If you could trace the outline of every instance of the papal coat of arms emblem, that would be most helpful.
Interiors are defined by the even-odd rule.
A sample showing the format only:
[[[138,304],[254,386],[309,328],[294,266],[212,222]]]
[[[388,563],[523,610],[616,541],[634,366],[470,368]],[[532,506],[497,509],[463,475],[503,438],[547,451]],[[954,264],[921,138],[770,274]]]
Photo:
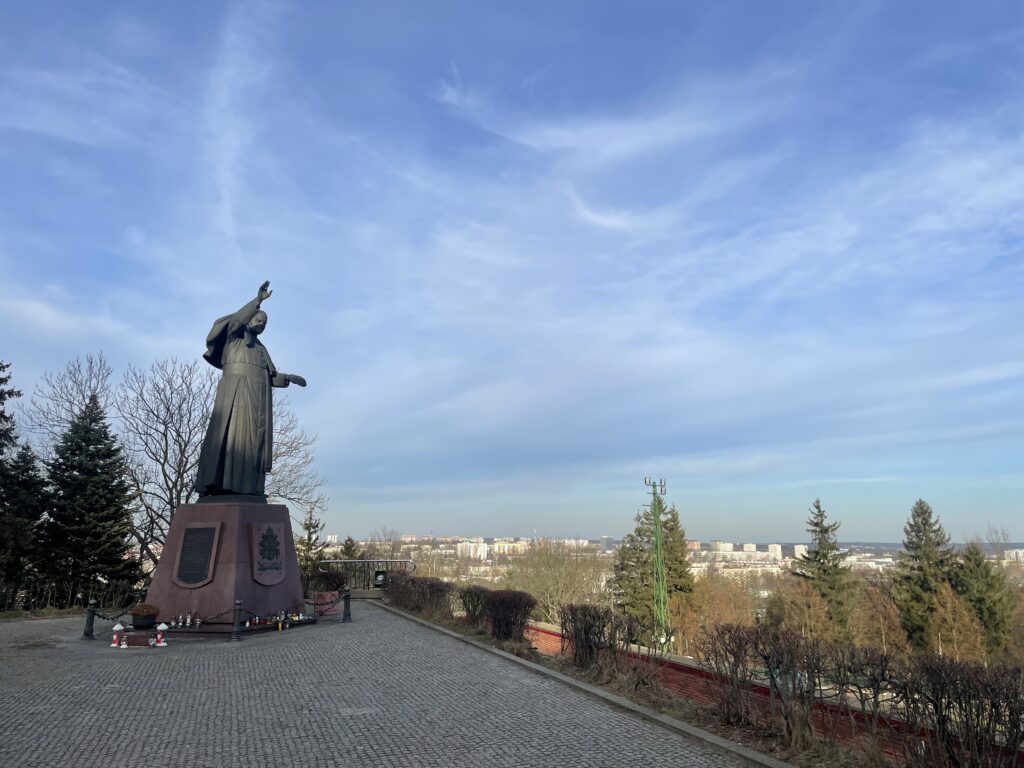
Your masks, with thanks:
[[[283,543],[284,539],[284,526],[280,523],[251,523],[253,579],[259,583],[269,586],[279,583],[285,578],[285,563]]]

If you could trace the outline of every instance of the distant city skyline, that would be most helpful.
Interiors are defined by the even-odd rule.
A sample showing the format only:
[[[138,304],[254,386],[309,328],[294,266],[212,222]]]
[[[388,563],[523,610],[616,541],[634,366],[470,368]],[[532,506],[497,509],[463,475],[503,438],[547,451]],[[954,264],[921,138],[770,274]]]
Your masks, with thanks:
[[[282,369],[302,371],[310,385],[291,401],[303,427],[318,433],[317,465],[331,500],[326,529],[358,537],[382,526],[407,531],[486,529],[498,534],[624,535],[644,498],[643,476],[664,477],[690,537],[800,542],[809,504],[819,496],[843,539],[897,541],[915,499],[927,499],[955,541],[983,534],[990,523],[1024,539],[1024,11],[1018,2],[829,4],[802,2],[476,4],[237,2],[150,6],[115,1],[101,4],[9,3],[0,8],[0,352],[24,392],[77,356],[102,351],[119,372],[168,356],[197,361],[214,314],[241,305],[269,278],[267,344]]]

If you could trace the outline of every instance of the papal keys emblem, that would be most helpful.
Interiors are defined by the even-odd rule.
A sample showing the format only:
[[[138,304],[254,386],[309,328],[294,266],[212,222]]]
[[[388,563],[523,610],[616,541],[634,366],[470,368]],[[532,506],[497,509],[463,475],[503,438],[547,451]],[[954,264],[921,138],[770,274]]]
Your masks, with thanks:
[[[279,583],[285,578],[285,560],[283,554],[284,528],[282,523],[253,523],[251,527],[253,579],[259,583],[269,586]]]

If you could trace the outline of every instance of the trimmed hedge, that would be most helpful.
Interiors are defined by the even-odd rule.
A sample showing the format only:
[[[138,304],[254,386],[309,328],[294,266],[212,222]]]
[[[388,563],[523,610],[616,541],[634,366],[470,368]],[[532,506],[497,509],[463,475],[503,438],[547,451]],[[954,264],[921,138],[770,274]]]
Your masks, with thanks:
[[[410,611],[417,612],[425,611],[439,617],[452,618],[452,600],[455,588],[452,584],[433,577],[417,577],[398,572],[390,574],[386,582],[385,591],[390,601],[397,606]]]
[[[524,641],[526,628],[532,611],[536,604],[535,598],[528,593],[514,590],[497,590],[488,593],[485,605],[485,614],[491,623],[491,636],[498,640]]]
[[[611,609],[589,604],[566,604],[559,608],[559,621],[562,633],[562,653],[571,652],[574,664],[579,667],[587,668],[597,663],[600,652],[608,647],[610,636],[614,634],[611,629],[614,616]]]
[[[490,591],[485,587],[476,585],[458,588],[458,595],[465,613],[465,621],[476,628],[484,624],[486,616],[486,603]]]

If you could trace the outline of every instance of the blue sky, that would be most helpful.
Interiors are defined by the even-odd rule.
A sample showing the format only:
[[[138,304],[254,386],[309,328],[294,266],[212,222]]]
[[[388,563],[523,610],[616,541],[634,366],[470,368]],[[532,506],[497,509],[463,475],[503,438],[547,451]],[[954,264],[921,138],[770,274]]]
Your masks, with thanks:
[[[246,302],[264,278],[273,281],[265,341],[280,368],[305,374],[311,386],[288,393],[304,425],[320,434],[319,469],[329,480],[328,531],[359,536],[381,525],[412,533],[622,535],[643,499],[643,475],[663,476],[691,537],[802,541],[807,506],[818,495],[848,540],[898,540],[914,499],[927,498],[957,540],[1000,526],[1024,540],[1024,6],[1019,3],[189,3],[158,6],[11,2],[0,9],[0,348],[23,389],[77,355],[101,350],[117,366],[199,356],[212,319]]]

